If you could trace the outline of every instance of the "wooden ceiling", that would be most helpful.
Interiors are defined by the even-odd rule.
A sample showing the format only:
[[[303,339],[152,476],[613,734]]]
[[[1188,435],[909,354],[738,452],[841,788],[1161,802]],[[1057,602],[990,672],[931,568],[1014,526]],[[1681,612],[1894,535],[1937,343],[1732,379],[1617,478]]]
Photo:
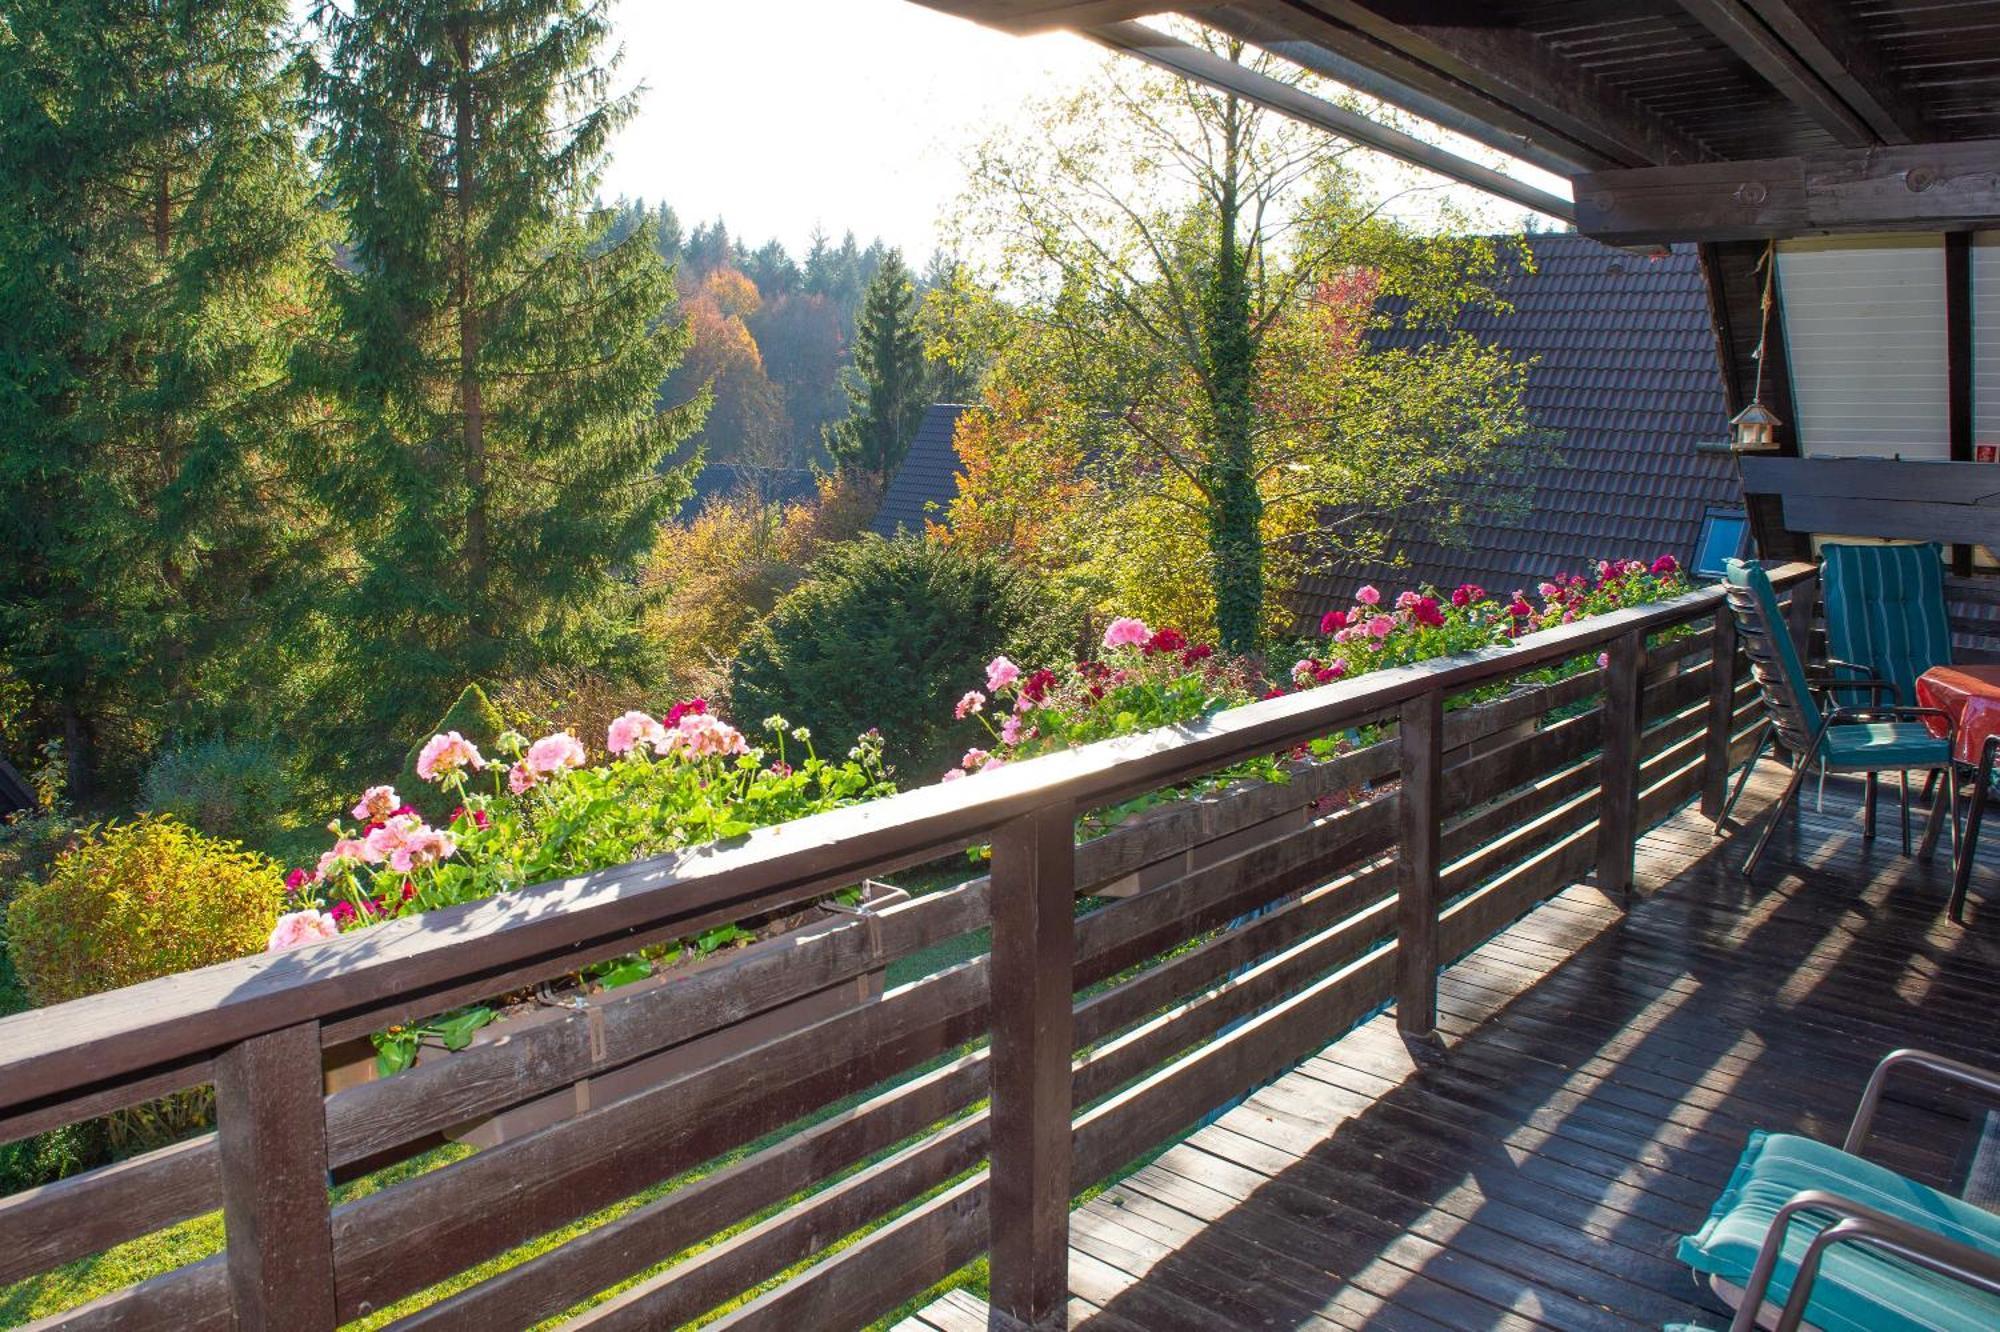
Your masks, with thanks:
[[[1166,10],[1154,0],[921,0],[932,7],[1016,32],[1067,27],[1173,68],[1131,19],[1173,11],[1228,31],[1410,112],[1573,179],[1581,228],[1612,240],[1717,239],[1892,227],[1957,228],[2000,211],[2000,0],[1247,0]],[[1425,163],[1454,175],[1452,163]]]

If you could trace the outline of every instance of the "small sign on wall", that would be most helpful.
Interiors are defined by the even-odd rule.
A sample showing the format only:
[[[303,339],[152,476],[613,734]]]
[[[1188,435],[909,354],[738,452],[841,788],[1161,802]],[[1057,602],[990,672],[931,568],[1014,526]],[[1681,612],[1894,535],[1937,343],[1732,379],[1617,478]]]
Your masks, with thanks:
[[[1975,444],[1973,457],[1976,462],[1990,463],[2000,461],[2000,444],[1990,443]]]

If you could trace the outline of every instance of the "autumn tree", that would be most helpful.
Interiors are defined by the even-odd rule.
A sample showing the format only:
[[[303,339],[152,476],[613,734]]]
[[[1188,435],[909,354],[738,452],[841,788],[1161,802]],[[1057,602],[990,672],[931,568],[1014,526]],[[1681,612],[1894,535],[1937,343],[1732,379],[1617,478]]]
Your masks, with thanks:
[[[852,367],[844,383],[850,404],[849,416],[827,432],[827,451],[844,469],[870,475],[885,485],[904,455],[928,404],[929,375],[918,318],[918,300],[912,277],[896,251],[890,250],[866,288],[855,332]]]
[[[749,325],[764,304],[758,289],[745,274],[731,267],[715,267],[700,278],[681,304],[693,339],[688,355],[667,382],[668,396],[685,398],[706,390],[713,402],[700,430],[688,440],[689,449],[698,449],[705,460],[766,469],[799,465],[789,448],[784,398],[766,372],[764,358]]]
[[[96,0],[19,0],[0,9],[0,451],[0,656],[29,693],[38,730],[66,738],[73,795],[88,798],[99,763],[134,762],[162,732],[246,724],[242,700],[284,672],[276,631],[292,608],[293,571],[318,555],[295,547],[312,530],[282,464],[301,411],[283,376],[287,353],[304,328],[311,264],[323,258],[282,37],[289,16],[282,0],[220,0],[136,5]]]
[[[1429,519],[1445,537],[1469,512],[1458,483],[1492,477],[1525,427],[1519,366],[1500,353],[1443,331],[1467,304],[1493,302],[1500,247],[1491,241],[1417,232],[1388,220],[1345,143],[1223,92],[1119,62],[1082,93],[1043,105],[1031,130],[995,138],[978,153],[957,225],[960,252],[985,255],[986,293],[965,293],[956,316],[957,355],[981,350],[995,358],[983,405],[960,429],[986,432],[984,473],[1018,488],[988,489],[972,474],[954,512],[1035,510],[1052,558],[1123,598],[1149,583],[1184,602],[1190,586],[1224,645],[1247,650],[1284,617],[1278,596],[1305,559],[1377,549],[1388,525]],[[1189,39],[1259,75],[1301,85],[1309,77],[1241,43],[1189,28]],[[1081,467],[1084,501],[1064,506],[1045,478]],[[1435,337],[1387,341],[1369,336],[1392,325],[1435,330]]]
[[[660,466],[701,421],[701,398],[662,409],[658,389],[688,345],[685,323],[669,317],[674,285],[646,225],[607,245],[608,214],[588,208],[611,133],[634,112],[633,96],[610,94],[605,7],[579,0],[361,0],[315,10],[319,39],[309,71],[330,202],[339,210],[353,260],[331,277],[328,344],[300,367],[338,408],[319,480],[328,506],[345,521],[354,556],[339,603],[346,673],[334,692],[356,727],[344,751],[358,760],[433,720],[469,679],[496,680],[554,664],[598,661],[622,652],[635,594],[632,571],[688,490],[685,472]]]

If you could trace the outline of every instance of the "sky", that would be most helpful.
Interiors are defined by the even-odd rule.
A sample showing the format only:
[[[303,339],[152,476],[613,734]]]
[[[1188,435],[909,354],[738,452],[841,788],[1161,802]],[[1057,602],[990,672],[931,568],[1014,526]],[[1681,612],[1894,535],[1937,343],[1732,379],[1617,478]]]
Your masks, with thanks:
[[[1067,33],[1014,37],[902,0],[625,0],[613,10],[614,35],[624,51],[621,80],[645,87],[640,113],[616,139],[601,193],[668,201],[688,227],[719,214],[752,246],[773,236],[800,252],[816,223],[835,236],[851,227],[864,243],[877,234],[921,263],[934,246],[940,212],[961,189],[963,155],[997,119],[1010,118],[1037,93],[1076,86],[1103,58],[1102,48]]]
[[[622,47],[621,86],[643,85],[640,114],[615,139],[601,194],[670,202],[686,227],[723,215],[735,236],[754,246],[774,236],[798,254],[817,224],[835,237],[852,228],[863,243],[879,235],[920,266],[935,246],[942,214],[963,187],[965,154],[999,122],[1017,120],[1031,97],[1076,87],[1109,55],[1101,47],[1068,33],[1012,36],[902,0],[624,0],[612,10],[614,38]],[[1483,226],[1518,228],[1525,213],[1455,186],[1443,196],[1476,210]],[[1446,135],[1424,134],[1492,166],[1501,159]],[[1549,179],[1530,169],[1509,170],[1548,189]],[[1384,169],[1384,183],[1412,173]]]

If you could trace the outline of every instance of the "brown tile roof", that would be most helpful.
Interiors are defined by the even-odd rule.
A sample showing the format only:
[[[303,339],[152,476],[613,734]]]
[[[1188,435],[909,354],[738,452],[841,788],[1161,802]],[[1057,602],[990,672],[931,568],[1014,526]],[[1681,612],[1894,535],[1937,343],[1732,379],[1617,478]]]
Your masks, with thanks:
[[[1363,582],[1398,588],[1428,583],[1447,589],[1470,580],[1498,593],[1528,587],[1555,572],[1587,572],[1601,557],[1650,558],[1666,552],[1688,562],[1706,509],[1741,504],[1731,455],[1696,449],[1726,442],[1728,426],[1701,276],[1691,247],[1655,259],[1614,249],[1573,233],[1529,236],[1536,272],[1517,271],[1505,281],[1512,314],[1470,313],[1460,327],[1534,361],[1526,396],[1535,426],[1550,433],[1557,456],[1532,470],[1529,510],[1513,522],[1474,521],[1461,544],[1446,546],[1419,530],[1420,522],[1392,543],[1391,563],[1339,566],[1307,581],[1297,598],[1302,615],[1313,617],[1346,601]],[[1417,334],[1384,335],[1413,341]]]

